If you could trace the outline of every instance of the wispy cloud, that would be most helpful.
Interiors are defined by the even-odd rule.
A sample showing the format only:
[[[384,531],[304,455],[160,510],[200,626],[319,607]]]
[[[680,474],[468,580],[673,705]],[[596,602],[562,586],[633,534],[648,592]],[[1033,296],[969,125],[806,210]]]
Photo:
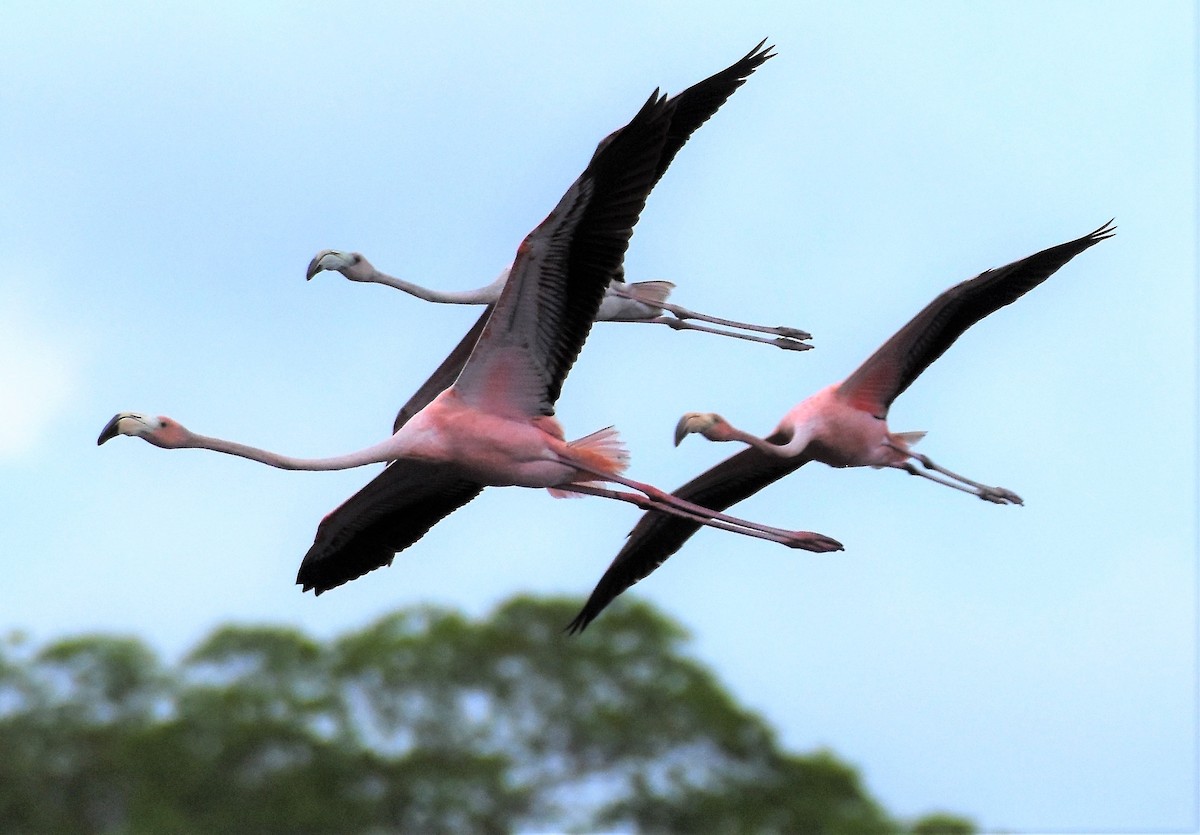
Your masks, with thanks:
[[[32,451],[47,436],[49,427],[56,417],[64,411],[78,378],[78,362],[70,344],[56,337],[54,325],[39,317],[18,300],[7,298],[0,307],[0,404],[8,414],[17,416],[18,431],[0,433],[0,462],[16,459]]]

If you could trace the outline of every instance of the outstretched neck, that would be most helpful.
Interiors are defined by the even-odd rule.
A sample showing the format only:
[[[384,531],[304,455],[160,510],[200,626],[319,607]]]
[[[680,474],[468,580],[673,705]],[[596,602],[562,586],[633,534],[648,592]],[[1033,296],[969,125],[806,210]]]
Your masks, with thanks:
[[[776,443],[740,429],[730,426],[727,434],[729,440],[741,441],[771,456],[782,458],[791,458],[802,452],[807,445],[809,439],[806,433],[794,432],[785,443]]]
[[[391,439],[353,453],[326,458],[309,459],[287,456],[228,440],[191,433],[181,447],[199,448],[241,457],[281,469],[319,471],[340,470],[393,460],[397,457],[395,446]]]
[[[441,291],[432,289],[383,273],[373,267],[368,277],[360,280],[383,284],[400,290],[423,300],[437,303],[456,304],[490,304],[498,299],[508,275],[508,270],[503,271],[499,277],[487,286],[472,290],[462,291]]]

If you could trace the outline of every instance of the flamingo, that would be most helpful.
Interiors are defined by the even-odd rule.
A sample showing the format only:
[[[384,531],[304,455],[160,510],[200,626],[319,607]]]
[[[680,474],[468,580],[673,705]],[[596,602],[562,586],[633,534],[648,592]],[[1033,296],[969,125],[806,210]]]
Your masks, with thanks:
[[[611,277],[619,271],[634,226],[652,188],[684,141],[772,54],[763,42],[734,65],[672,98],[654,92],[628,125],[602,140],[587,167],[548,216],[519,246],[510,278],[500,294],[443,365],[399,413],[392,437],[357,452],[323,459],[299,459],[234,442],[193,433],[171,418],[131,412],[117,413],[101,431],[98,445],[118,435],[136,436],[162,448],[202,448],[246,458],[283,469],[335,470],[386,462],[384,471],[323,519],[299,569],[296,583],[319,594],[392,562],[394,555],[419,540],[432,526],[490,486],[548,487],[553,496],[596,495],[679,516],[698,523],[818,552],[841,549],[839,542],[817,533],[782,530],[710,511],[622,475],[629,459],[612,426],[569,443],[553,414],[563,381],[581,349]],[[463,354],[469,355],[451,384],[441,372]],[[618,484],[637,492],[609,489],[604,484]]]
[[[812,345],[802,341],[811,339],[811,334],[795,328],[762,326],[715,317],[693,311],[665,301],[676,285],[662,280],[626,284],[620,272],[608,285],[596,321],[635,322],[666,325],[674,330],[691,330],[773,345],[786,350],[802,351],[812,349]],[[487,305],[497,301],[512,268],[507,266],[489,285],[466,291],[441,291],[428,288],[381,272],[360,253],[326,249],[316,254],[309,264],[306,277],[310,280],[321,271],[337,271],[351,281],[382,284],[401,290],[426,301],[447,304]],[[735,329],[774,335],[765,337],[697,324],[690,319]]]
[[[725,510],[813,460],[835,467],[895,468],[975,495],[996,504],[1022,504],[1021,498],[1005,488],[987,486],[946,469],[911,448],[925,432],[891,433],[886,422],[890,404],[972,325],[1036,287],[1081,252],[1116,233],[1111,221],[1093,232],[963,282],[944,291],[878,349],[844,381],[822,389],[790,410],[766,439],[737,428],[716,413],[686,413],[675,427],[676,446],[689,434],[698,433],[713,441],[738,441],[749,446],[673,491],[675,496],[715,510]],[[650,512],[641,518],[568,629],[572,634],[582,631],[613,599],[660,566],[694,534],[699,527],[687,520]]]

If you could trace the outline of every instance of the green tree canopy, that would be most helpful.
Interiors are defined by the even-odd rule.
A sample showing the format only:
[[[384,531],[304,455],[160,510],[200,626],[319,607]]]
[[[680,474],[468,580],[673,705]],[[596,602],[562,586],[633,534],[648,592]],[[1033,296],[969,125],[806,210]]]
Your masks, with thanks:
[[[289,628],[229,626],[217,630],[172,667],[136,639],[100,636],[67,639],[33,652],[16,640],[0,646],[0,830],[28,832],[198,833],[469,832],[598,828],[654,832],[762,832],[970,834],[974,828],[964,819],[940,813],[909,824],[894,820],[866,793],[855,770],[826,751],[802,756],[782,750],[771,727],[735,701],[709,670],[684,652],[685,632],[643,602],[618,606],[580,640],[562,633],[579,602],[518,597],[477,622],[449,609],[404,609],[326,643]]]

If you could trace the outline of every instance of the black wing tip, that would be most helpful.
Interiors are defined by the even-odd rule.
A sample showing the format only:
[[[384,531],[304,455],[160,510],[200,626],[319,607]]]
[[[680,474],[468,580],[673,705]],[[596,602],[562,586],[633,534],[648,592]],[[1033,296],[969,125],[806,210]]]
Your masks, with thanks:
[[[1115,236],[1117,228],[1114,217],[1097,229],[1083,237],[1090,243],[1095,243],[1108,238]]]
[[[326,592],[359,578],[374,569],[370,568],[350,575],[342,574],[336,576],[322,577],[309,576],[309,572],[304,572],[303,567],[297,577],[296,584],[301,586],[302,594],[311,591],[317,597]],[[383,564],[377,567],[385,567]]]
[[[596,614],[589,613],[586,606],[563,630],[569,636],[575,636],[581,634],[594,619]]]
[[[305,572],[303,565],[297,576],[295,583],[300,586],[302,593],[312,592],[314,596],[318,597],[325,592],[344,584],[353,578],[330,580],[326,578],[317,578],[310,576],[310,572]]]
[[[598,618],[609,605],[615,601],[618,596],[629,588],[633,583],[627,585],[615,594],[608,594],[600,588],[605,585],[606,575],[597,586],[574,619],[563,630],[568,636],[575,636],[581,634],[594,621]]]
[[[738,88],[760,67],[768,60],[777,56],[774,44],[767,45],[768,38],[764,38],[748,53],[729,67],[706,80],[711,81],[724,78],[726,83],[732,82],[732,87],[726,94],[726,98]],[[720,103],[724,104],[724,98]]]
[[[590,596],[577,615],[564,630],[568,635],[576,635],[583,632],[610,604],[636,584],[643,580],[660,567],[667,559],[682,547],[682,542],[661,555],[649,560],[637,560],[634,569],[630,570],[630,544],[628,541],[601,578]],[[630,538],[637,531],[636,527],[629,533]],[[637,543],[637,547],[646,547],[644,543]],[[653,515],[652,510],[645,515]]]
[[[777,53],[771,51],[776,48],[774,44],[767,45],[768,37],[764,37],[754,48],[743,57],[742,61],[753,61],[755,68],[771,58],[776,57]]]
[[[390,556],[385,558],[380,555],[366,554],[355,554],[348,560],[346,555],[342,554],[330,562],[322,562],[330,556],[328,554],[311,561],[307,554],[297,573],[295,584],[301,586],[301,593],[311,592],[317,597],[326,592],[353,581],[375,570],[391,566],[396,552],[390,552]],[[334,570],[334,563],[341,563],[340,570]]]
[[[1091,232],[1074,240],[1042,252],[1048,253],[1056,251],[1070,253],[1065,260],[1069,260],[1099,242],[1115,236],[1117,228],[1115,224],[1115,218],[1112,218],[1103,225]]]

